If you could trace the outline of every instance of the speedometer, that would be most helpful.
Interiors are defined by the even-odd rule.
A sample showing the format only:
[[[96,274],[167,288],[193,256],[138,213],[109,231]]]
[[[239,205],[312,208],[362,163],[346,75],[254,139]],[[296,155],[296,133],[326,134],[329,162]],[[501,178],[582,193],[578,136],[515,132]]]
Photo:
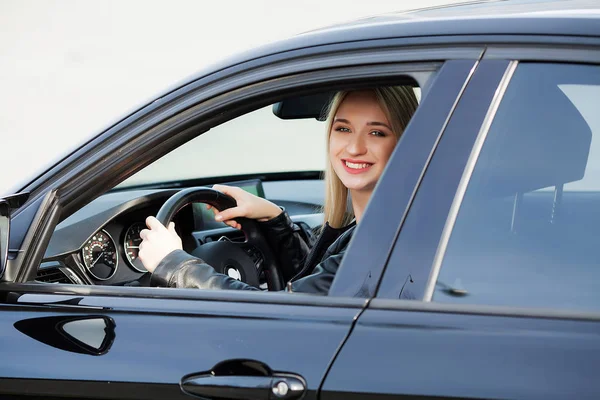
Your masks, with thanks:
[[[125,234],[124,243],[125,254],[128,261],[131,266],[135,269],[140,272],[147,272],[140,259],[138,258],[139,254],[139,246],[142,241],[140,234],[141,230],[147,228],[143,222],[138,222],[131,225]]]
[[[102,230],[94,234],[84,245],[82,252],[82,256],[84,264],[90,274],[95,278],[99,280],[106,280],[111,278],[116,272],[118,261],[118,255],[115,242],[106,231]]]

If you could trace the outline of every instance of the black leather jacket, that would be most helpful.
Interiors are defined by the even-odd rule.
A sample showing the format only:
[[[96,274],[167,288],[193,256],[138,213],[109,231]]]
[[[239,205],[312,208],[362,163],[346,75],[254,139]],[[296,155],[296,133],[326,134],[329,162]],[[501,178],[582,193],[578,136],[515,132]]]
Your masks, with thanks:
[[[338,229],[333,228],[326,224],[314,246],[310,249],[300,232],[299,228],[292,222],[287,213],[283,213],[271,220],[261,223],[261,228],[278,259],[283,276],[286,282],[292,281],[292,292],[300,292],[327,295],[355,227],[355,222],[344,228]],[[202,260],[190,255],[182,250],[175,250],[166,256],[159,264],[152,275],[150,281],[151,286],[210,289],[260,290],[223,274],[217,273],[212,267]]]

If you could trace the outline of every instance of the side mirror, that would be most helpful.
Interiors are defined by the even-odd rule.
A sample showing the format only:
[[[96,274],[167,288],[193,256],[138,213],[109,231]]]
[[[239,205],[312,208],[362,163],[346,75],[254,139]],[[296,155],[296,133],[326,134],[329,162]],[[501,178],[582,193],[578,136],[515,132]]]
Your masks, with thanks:
[[[9,238],[10,224],[10,207],[7,201],[3,200],[0,200],[0,277],[4,273],[8,259]]]

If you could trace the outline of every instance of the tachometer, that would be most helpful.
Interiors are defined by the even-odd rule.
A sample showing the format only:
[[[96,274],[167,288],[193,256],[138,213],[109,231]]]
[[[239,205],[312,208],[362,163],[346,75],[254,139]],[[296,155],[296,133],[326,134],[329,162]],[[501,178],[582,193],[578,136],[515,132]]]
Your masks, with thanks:
[[[138,258],[139,254],[139,246],[142,241],[140,235],[140,231],[146,228],[145,223],[139,222],[131,225],[127,231],[125,235],[124,242],[124,246],[126,257],[130,265],[135,269],[140,272],[147,272],[140,259]]]
[[[99,280],[106,280],[111,278],[116,272],[118,261],[118,255],[115,242],[106,231],[102,230],[94,234],[85,244],[82,250],[82,255],[84,264],[90,274],[95,278]]]

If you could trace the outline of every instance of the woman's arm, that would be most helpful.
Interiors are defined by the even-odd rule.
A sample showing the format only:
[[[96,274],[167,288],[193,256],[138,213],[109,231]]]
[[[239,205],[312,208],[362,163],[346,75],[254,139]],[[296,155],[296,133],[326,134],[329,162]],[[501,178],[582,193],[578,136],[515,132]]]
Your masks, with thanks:
[[[171,225],[168,230],[153,217],[148,217],[147,222],[151,230],[145,230],[141,235],[149,246],[140,246],[140,256],[146,267],[152,274],[150,284],[154,286],[209,289],[258,290],[258,289],[223,274],[218,273],[209,265],[202,260],[186,253],[180,248],[172,249],[165,255],[161,254],[175,244],[178,238]],[[352,228],[345,232],[328,248],[322,261],[316,267],[310,275],[297,281],[292,284],[292,291],[323,295],[327,295],[352,234]],[[161,257],[155,265],[149,261]]]

